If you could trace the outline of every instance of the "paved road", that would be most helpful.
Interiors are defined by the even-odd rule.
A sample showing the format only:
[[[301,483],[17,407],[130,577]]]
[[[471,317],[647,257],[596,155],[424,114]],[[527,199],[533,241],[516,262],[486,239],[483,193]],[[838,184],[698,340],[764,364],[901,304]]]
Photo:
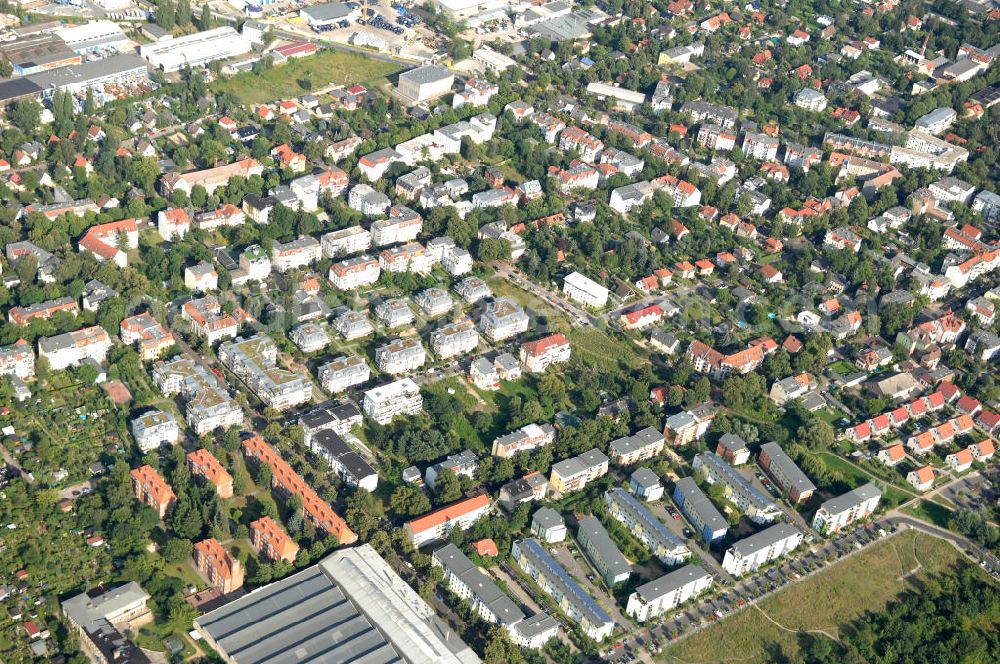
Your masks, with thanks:
[[[95,485],[92,480],[86,480],[81,482],[64,488],[59,491],[57,495],[58,499],[61,500],[66,499],[73,500],[93,491]]]
[[[510,265],[495,260],[491,266],[499,276],[511,281],[524,290],[537,296],[569,316],[572,322],[585,327],[594,326],[598,318],[574,304],[557,292],[545,288],[524,277]]]
[[[14,456],[10,454],[6,447],[0,444],[0,454],[8,465],[17,469],[22,477],[28,482],[33,484],[36,480],[26,472],[24,470]]]

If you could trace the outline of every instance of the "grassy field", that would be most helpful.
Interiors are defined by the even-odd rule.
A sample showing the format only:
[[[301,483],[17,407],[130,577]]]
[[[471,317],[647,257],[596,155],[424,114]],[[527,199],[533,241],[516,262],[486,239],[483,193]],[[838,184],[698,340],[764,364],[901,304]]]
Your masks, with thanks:
[[[640,365],[643,361],[635,346],[610,336],[607,332],[591,327],[576,327],[568,331],[567,336],[571,343],[574,355],[582,358],[589,363],[599,365],[614,365],[621,360],[629,366],[634,367]]]
[[[840,473],[848,483],[855,487],[875,480],[866,473],[845,459],[829,452],[820,452],[818,455],[825,465],[832,471]],[[896,506],[911,499],[913,495],[897,487],[888,484],[883,480],[879,480],[880,484],[885,486],[883,498],[883,504],[888,508]]]
[[[283,98],[299,96],[332,84],[344,85],[369,82],[387,76],[401,69],[394,64],[343,51],[327,50],[306,58],[296,59],[258,74],[251,71],[241,73],[233,77],[216,81],[211,87],[215,93],[231,93],[248,105],[264,103]]]
[[[752,607],[669,648],[659,660],[665,663],[700,663],[730,661],[752,664],[780,661],[799,661],[799,630],[820,630],[832,638],[838,638],[848,623],[871,611],[880,610],[902,592],[919,589],[923,581],[957,565],[965,564],[958,551],[943,541],[915,531],[906,531],[884,541],[872,545],[869,549],[785,589],[761,603],[759,610]],[[788,658],[784,660],[778,656],[779,651]]]
[[[948,529],[948,523],[953,513],[950,509],[935,502],[926,500],[922,500],[914,504],[903,509],[903,511],[911,515],[945,529]]]

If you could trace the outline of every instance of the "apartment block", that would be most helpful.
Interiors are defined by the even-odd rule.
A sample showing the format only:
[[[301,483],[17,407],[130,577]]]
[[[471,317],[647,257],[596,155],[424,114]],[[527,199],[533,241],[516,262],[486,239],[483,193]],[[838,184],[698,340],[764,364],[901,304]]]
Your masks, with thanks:
[[[529,325],[530,319],[521,306],[511,299],[503,298],[498,298],[487,304],[485,310],[480,319],[479,326],[488,339],[495,342],[503,341],[526,331]]]
[[[238,334],[238,323],[234,317],[224,312],[218,299],[210,294],[200,298],[192,299],[184,304],[181,309],[182,318],[189,322],[194,333],[205,338],[208,344],[213,344],[218,341],[234,337]]]
[[[266,515],[250,523],[250,540],[253,547],[259,556],[271,561],[284,560],[290,564],[294,562],[300,547],[288,535],[283,528],[270,517]]]
[[[25,379],[34,376],[35,354],[30,344],[23,338],[12,344],[5,346],[0,346],[0,375],[16,376],[21,379]]]
[[[453,528],[467,530],[478,520],[489,513],[491,508],[491,501],[488,495],[480,494],[470,498],[463,499],[406,522],[404,527],[414,547],[418,548],[428,543],[445,539]]]
[[[604,528],[595,517],[585,517],[578,522],[577,540],[589,559],[608,586],[627,582],[631,574],[631,567]]]
[[[710,484],[720,483],[727,497],[731,501],[755,523],[764,524],[774,522],[782,514],[776,504],[753,486],[749,481],[717,455],[711,452],[695,455],[692,467],[696,472],[701,472]]]
[[[614,440],[609,445],[609,457],[612,462],[621,465],[628,465],[652,458],[660,454],[665,444],[665,439],[662,432],[652,427],[647,427],[632,435]]]
[[[760,465],[772,478],[780,489],[785,492],[792,503],[806,502],[813,494],[815,490],[815,486],[776,442],[768,442],[761,445],[758,461]]]
[[[411,378],[403,378],[398,380],[369,390],[364,393],[363,408],[367,415],[380,424],[388,424],[395,417],[399,415],[412,415],[419,414],[422,409],[422,397],[418,386]]]
[[[220,361],[241,379],[254,394],[267,406],[280,410],[284,410],[312,400],[312,384],[308,377],[301,373],[283,369],[277,366],[277,345],[268,337],[258,335],[247,339],[238,337],[221,345],[218,351]]]
[[[674,565],[689,559],[692,551],[675,535],[640,502],[636,498],[620,487],[615,487],[605,493],[605,502],[609,515],[621,523],[665,565]]]
[[[233,592],[243,586],[244,580],[244,571],[239,560],[224,549],[222,545],[214,538],[209,538],[195,543],[193,556],[195,565],[198,570],[208,581],[212,588],[225,595]]]
[[[201,448],[187,454],[188,466],[192,476],[213,486],[217,496],[221,499],[228,499],[234,496],[233,478],[213,454],[206,449]]]
[[[581,490],[590,482],[607,474],[609,467],[609,459],[599,449],[595,448],[578,456],[560,461],[551,466],[550,485],[554,492],[558,494],[572,493]]]
[[[139,501],[153,508],[162,520],[176,503],[176,496],[172,490],[152,466],[145,465],[130,471],[130,475],[134,494]]]
[[[318,373],[320,384],[324,390],[331,393],[343,392],[351,387],[365,383],[370,379],[371,370],[364,358],[357,355],[343,355],[321,366]]]
[[[504,458],[509,458],[522,451],[530,451],[551,444],[555,438],[555,428],[548,424],[528,424],[517,430],[503,435],[495,439],[492,446],[492,455]]]
[[[577,623],[585,634],[596,641],[600,641],[610,636],[614,629],[615,623],[603,608],[577,584],[537,540],[533,539],[515,540],[512,546],[512,556],[520,568],[532,578],[544,592],[551,596],[556,603],[569,619]]]
[[[307,444],[310,449],[327,462],[345,484],[372,492],[376,490],[378,483],[378,472],[343,440],[340,435],[331,429],[323,429],[310,436]]]
[[[320,242],[313,237],[307,235],[285,243],[276,242],[271,249],[271,261],[275,270],[282,273],[294,269],[307,267],[321,258],[323,253]]]
[[[50,369],[57,371],[78,365],[88,359],[103,364],[106,360],[106,355],[112,344],[111,339],[107,332],[100,326],[91,326],[74,331],[50,337],[43,337],[38,339],[38,359],[44,358],[48,361]]]
[[[180,429],[177,421],[171,413],[159,410],[151,410],[131,420],[130,425],[131,431],[138,447],[144,453],[157,449],[165,445],[172,445],[178,442],[180,438]]]
[[[561,333],[557,333],[532,341],[523,343],[520,348],[520,361],[529,372],[538,373],[544,372],[551,365],[569,361],[571,353],[570,341]]]
[[[725,554],[722,565],[723,569],[737,577],[756,570],[767,563],[783,556],[798,547],[803,538],[803,533],[789,524],[779,523],[735,543]]]
[[[478,346],[480,339],[479,334],[472,322],[467,320],[447,324],[433,331],[430,338],[432,350],[439,359],[444,360],[474,352]]]
[[[427,356],[425,349],[418,338],[409,337],[397,339],[377,348],[375,352],[376,365],[380,371],[392,375],[397,375],[410,373],[420,368],[426,362]]]
[[[24,306],[13,306],[8,311],[8,317],[11,322],[17,325],[27,325],[36,320],[47,320],[59,312],[67,313],[75,317],[80,312],[76,299],[68,296]]]
[[[705,541],[711,544],[724,538],[728,531],[728,522],[707,496],[697,485],[693,478],[686,477],[676,480],[673,496],[673,500]]]
[[[853,490],[824,502],[815,515],[812,524],[813,528],[825,535],[836,533],[853,523],[865,519],[876,510],[882,495],[880,490],[872,483],[868,483]]]
[[[709,589],[713,581],[712,576],[703,568],[690,564],[670,572],[654,580],[639,586],[629,597],[626,607],[626,614],[640,622],[644,622],[658,617]]]
[[[313,437],[323,430],[330,430],[342,436],[350,434],[353,428],[362,424],[362,412],[355,402],[349,399],[344,399],[338,402],[333,400],[325,402],[303,414],[299,418],[299,424],[303,427],[305,445],[310,445]]]
[[[141,359],[145,361],[150,361],[158,358],[174,346],[174,339],[172,333],[165,328],[148,313],[143,313],[123,319],[120,324],[120,335],[124,344],[135,344]]]
[[[599,308],[605,306],[610,292],[608,289],[578,272],[574,272],[564,277],[563,291],[569,298],[588,307]]]
[[[378,281],[381,273],[381,267],[378,259],[365,255],[343,260],[331,265],[328,276],[331,283],[339,290],[351,290],[371,285]]]
[[[244,414],[240,406],[230,395],[218,378],[199,363],[187,358],[181,358],[166,362],[161,362],[154,366],[152,374],[154,382],[164,396],[170,397],[176,394],[181,395],[185,402],[185,419],[197,435],[201,436],[215,429],[242,425],[244,418]]]
[[[372,239],[371,232],[359,225],[323,234],[320,239],[323,256],[327,258],[336,258],[366,251],[372,246]]]

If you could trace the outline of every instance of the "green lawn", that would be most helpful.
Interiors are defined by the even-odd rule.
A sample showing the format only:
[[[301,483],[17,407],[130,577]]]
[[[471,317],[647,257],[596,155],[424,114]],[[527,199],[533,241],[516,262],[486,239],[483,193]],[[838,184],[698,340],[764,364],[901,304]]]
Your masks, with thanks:
[[[924,581],[953,566],[965,564],[959,552],[942,540],[914,531],[905,531],[806,579],[790,586],[763,601],[758,609],[751,607],[668,648],[658,660],[665,663],[738,661],[742,664],[761,664],[779,661],[801,661],[799,630],[821,630],[835,639],[853,621],[870,611],[879,611],[902,592],[919,589]],[[776,656],[779,649],[787,659]]]
[[[906,508],[903,511],[920,519],[942,528],[948,528],[948,523],[953,513],[951,510],[944,506],[934,502],[926,500],[922,500]]]
[[[367,82],[385,77],[398,71],[399,67],[391,63],[373,59],[359,54],[333,50],[325,50],[313,56],[293,60],[258,74],[251,71],[241,73],[233,77],[219,80],[211,85],[215,93],[231,93],[248,105],[264,103],[283,98],[298,96],[334,84],[344,85]]]
[[[846,482],[855,488],[863,484],[877,480],[884,490],[882,506],[888,508],[894,507],[912,498],[913,495],[899,488],[889,484],[885,480],[878,478],[873,478],[849,461],[830,452],[821,452],[816,456],[832,471],[841,474]]]
[[[567,332],[567,337],[571,343],[573,354],[591,364],[600,365],[615,365],[619,362],[623,362],[631,367],[636,367],[644,361],[634,345],[614,338],[604,331],[590,327],[585,328],[576,327]]]

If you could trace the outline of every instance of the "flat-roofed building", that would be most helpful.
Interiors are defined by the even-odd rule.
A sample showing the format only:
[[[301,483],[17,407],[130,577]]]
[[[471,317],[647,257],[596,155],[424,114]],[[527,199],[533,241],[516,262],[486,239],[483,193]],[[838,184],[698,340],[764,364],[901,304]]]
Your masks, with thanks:
[[[785,523],[779,523],[737,542],[726,551],[722,564],[722,568],[734,576],[738,577],[755,570],[767,563],[783,556],[798,547],[803,538],[803,533],[795,527]]]
[[[370,379],[371,370],[364,358],[358,355],[343,355],[321,366],[319,370],[319,378],[322,388],[326,391],[332,393],[343,392],[351,387],[365,383]]]
[[[368,250],[372,244],[372,236],[370,231],[359,225],[330,232],[321,236],[321,246],[324,258],[337,258]]]
[[[667,565],[674,565],[690,558],[691,552],[681,539],[675,535],[641,503],[633,496],[620,487],[616,487],[605,493],[605,502],[609,515],[621,523],[645,546],[662,562]]]
[[[365,255],[361,255],[334,263],[329,270],[329,280],[339,290],[351,290],[371,285],[377,282],[381,273],[380,263],[378,259]]]
[[[868,483],[853,490],[825,501],[820,507],[814,517],[812,524],[813,528],[823,534],[828,535],[838,532],[845,527],[857,521],[865,519],[876,510],[882,495],[880,490],[872,483]]]
[[[603,608],[574,581],[537,540],[533,539],[514,540],[512,547],[512,555],[519,567],[533,579],[543,591],[550,595],[567,617],[579,625],[583,633],[596,641],[600,641],[610,636],[614,629],[615,623]]]
[[[693,478],[687,477],[676,480],[673,499],[707,544],[711,544],[724,538],[728,531],[728,522],[702,490],[698,487]]]
[[[277,366],[277,345],[268,337],[258,335],[247,339],[238,338],[221,344],[218,353],[221,362],[246,383],[247,387],[267,406],[280,410],[284,410],[312,400],[312,383],[304,373],[287,370]]]
[[[177,71],[185,67],[198,67],[213,61],[227,59],[250,52],[252,48],[251,41],[231,27],[225,26],[191,34],[141,45],[138,53],[153,66],[165,72]]]
[[[703,568],[690,564],[670,572],[654,580],[641,585],[629,596],[626,608],[626,614],[640,622],[644,622],[657,617],[709,589],[713,581],[712,576]]]
[[[345,662],[363,662],[367,664],[477,664],[481,661],[418,594],[403,581],[369,544],[337,551],[316,564],[274,583],[262,587],[196,619],[195,628],[207,643],[227,664],[276,663],[291,659],[318,664],[341,664]]]
[[[201,364],[189,358],[182,357],[168,362],[160,362],[154,366],[152,374],[154,382],[164,396],[170,397],[178,393],[185,401],[185,419],[197,435],[201,436],[215,429],[242,425],[245,414],[240,406],[231,396],[219,379]]]
[[[813,494],[816,487],[776,442],[768,442],[761,446],[759,456],[759,464],[775,481],[782,491],[786,492],[790,501],[796,503],[807,501]]]
[[[627,582],[631,574],[631,567],[604,528],[595,517],[585,517],[578,522],[577,539],[593,565],[601,575],[607,585],[612,586],[619,583]]]
[[[126,640],[122,633],[137,633],[140,627],[154,621],[154,616],[146,604],[151,597],[138,583],[132,581],[100,593],[92,592],[83,592],[62,602],[62,612],[69,626],[79,639],[80,648],[90,661],[101,662],[126,662],[130,664],[147,664],[151,661],[140,648]]]
[[[454,74],[442,67],[433,65],[428,65],[405,72],[398,77],[396,92],[406,103],[417,104],[444,95],[451,91],[454,80]]]
[[[605,306],[610,292],[608,289],[578,272],[574,272],[564,277],[563,291],[569,298],[586,306],[597,308]]]
[[[491,501],[489,496],[484,493],[470,498],[463,499],[406,522],[404,528],[414,547],[418,548],[428,543],[445,539],[453,528],[468,530],[478,520],[489,513],[491,509]]]
[[[364,393],[363,408],[367,415],[380,424],[388,424],[395,417],[399,415],[412,415],[419,414],[422,409],[422,398],[419,388],[411,378],[403,378],[393,382],[370,389]]]
[[[172,445],[178,442],[180,438],[180,430],[176,418],[170,413],[159,410],[151,410],[131,420],[130,425],[133,436],[139,449],[144,453],[157,449],[165,445]]]

